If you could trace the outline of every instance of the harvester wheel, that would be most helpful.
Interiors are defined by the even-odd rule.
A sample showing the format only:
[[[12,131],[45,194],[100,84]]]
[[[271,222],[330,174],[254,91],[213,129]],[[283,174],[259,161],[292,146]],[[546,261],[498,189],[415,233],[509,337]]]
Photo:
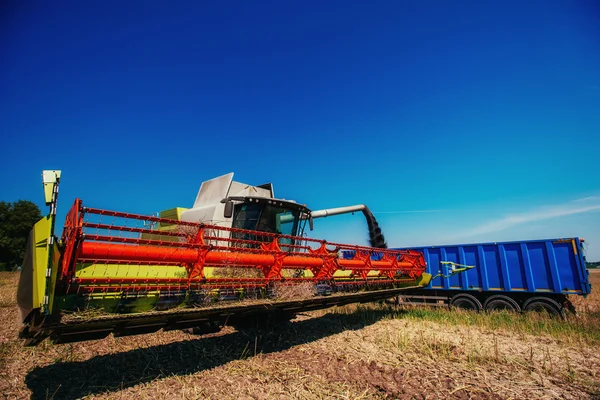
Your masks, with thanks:
[[[564,308],[560,306],[557,302],[549,298],[541,297],[534,297],[525,302],[523,309],[529,312],[535,312],[546,313],[553,317],[565,318],[565,313]]]
[[[450,301],[450,307],[455,308],[459,308],[467,310],[472,310],[478,312],[482,311],[482,306],[478,299],[473,296],[469,294],[463,294],[459,294],[454,296]]]
[[[521,312],[521,308],[517,302],[511,298],[507,296],[499,295],[489,297],[485,302],[484,307],[486,311],[497,311],[506,310],[510,311]]]

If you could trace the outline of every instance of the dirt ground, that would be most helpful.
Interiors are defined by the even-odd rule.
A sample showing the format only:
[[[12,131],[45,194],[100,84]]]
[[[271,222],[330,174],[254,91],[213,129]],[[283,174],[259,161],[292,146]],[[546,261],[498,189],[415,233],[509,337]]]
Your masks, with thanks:
[[[600,342],[585,333],[600,311],[600,294],[595,292],[586,299],[577,299],[576,304],[582,315],[579,320],[564,323],[582,325],[581,335],[562,334],[553,330],[550,334],[532,334],[522,329],[512,329],[510,323],[494,327],[483,320],[462,318],[457,322],[453,311],[409,312],[380,305],[355,306],[303,314],[290,323],[243,331],[228,327],[217,334],[197,336],[179,332],[168,332],[55,346],[47,341],[34,348],[23,348],[17,337],[19,322],[14,297],[18,274],[0,273],[0,393],[8,399],[74,399],[78,398],[145,399],[363,399],[581,399],[600,398]],[[528,326],[527,316],[507,316],[522,326]],[[600,287],[600,271],[594,271],[590,277],[595,287]]]

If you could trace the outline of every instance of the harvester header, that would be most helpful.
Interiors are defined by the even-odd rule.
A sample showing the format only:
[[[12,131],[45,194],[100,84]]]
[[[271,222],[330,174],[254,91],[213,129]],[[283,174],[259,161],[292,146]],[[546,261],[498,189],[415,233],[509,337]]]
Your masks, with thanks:
[[[309,209],[294,202],[259,196],[230,196],[231,180],[211,180],[207,187],[217,187],[218,197],[201,189],[193,209],[168,213],[176,218],[149,216],[86,207],[78,198],[68,212],[60,241],[54,237],[54,224],[60,172],[44,173],[44,186],[49,185],[51,213],[35,225],[31,233],[18,291],[18,303],[22,310],[24,326],[20,334],[30,344],[37,344],[47,336],[59,343],[101,338],[112,332],[117,336],[151,332],[161,329],[181,329],[205,324],[220,325],[225,314],[230,322],[253,313],[270,311],[291,314],[300,311],[359,301],[371,301],[393,296],[405,288],[425,286],[431,277],[424,273],[426,266],[422,253],[408,250],[398,250],[334,243],[302,237],[303,224],[312,217]],[[315,288],[310,297],[289,302],[277,300],[276,289],[303,283]],[[263,196],[273,196],[271,184],[261,186]],[[224,213],[217,224],[208,223],[215,219],[215,212]],[[247,298],[262,301],[260,309],[255,302],[246,303]],[[247,185],[238,188],[257,194]],[[201,215],[200,221],[190,220]]]

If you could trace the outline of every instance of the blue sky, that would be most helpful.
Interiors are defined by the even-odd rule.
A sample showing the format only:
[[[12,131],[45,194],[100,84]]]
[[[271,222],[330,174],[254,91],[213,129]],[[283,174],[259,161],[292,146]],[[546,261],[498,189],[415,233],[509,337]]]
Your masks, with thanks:
[[[365,203],[374,211],[391,246],[400,246],[580,236],[588,242],[588,260],[600,260],[600,7],[596,1],[447,1],[323,2],[297,1],[221,2],[12,2],[0,5],[0,117],[3,142],[0,200],[30,199],[43,206],[40,176],[42,169],[62,169],[61,218],[76,196],[91,206],[145,213],[177,206],[191,206],[201,181],[232,171],[238,181],[255,184],[273,182],[278,196],[297,200],[315,209]],[[353,243],[366,243],[366,224],[358,215],[318,220],[313,236]]]

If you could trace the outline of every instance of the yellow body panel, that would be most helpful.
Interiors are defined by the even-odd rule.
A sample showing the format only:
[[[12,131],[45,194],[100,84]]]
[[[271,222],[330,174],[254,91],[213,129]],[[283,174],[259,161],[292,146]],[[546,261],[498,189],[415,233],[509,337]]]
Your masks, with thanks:
[[[178,207],[166,210],[160,212],[160,218],[170,219],[179,221],[181,217],[182,212],[188,209],[186,208]],[[159,225],[159,229],[171,226],[170,224],[160,223]]]
[[[97,278],[101,277],[120,278],[187,278],[187,273],[185,267],[173,266],[147,265],[133,265],[111,264],[96,264],[86,263],[86,264],[77,264],[76,275],[79,278]]]
[[[187,278],[188,276],[186,269],[180,266],[141,265],[103,264],[95,264],[88,263],[77,265],[76,274],[77,278],[93,278],[108,277],[116,279],[123,278],[153,279],[154,278]],[[350,278],[352,271],[348,270],[344,271],[335,271],[334,278],[339,279]],[[215,267],[205,267],[204,272],[205,278],[211,278],[218,277],[215,273]],[[295,270],[291,269],[283,270],[283,276],[292,277]],[[371,278],[375,278],[379,275],[378,271],[371,271],[367,276]],[[312,279],[313,275],[309,270],[304,270],[304,277]]]
[[[33,310],[43,308],[45,304],[44,299],[47,293],[46,286],[47,280],[46,275],[48,267],[50,246],[48,240],[51,234],[53,216],[47,216],[36,223],[32,229],[27,243],[27,247],[17,291],[17,302],[21,310],[23,318],[27,317]],[[59,254],[55,244],[54,251],[54,260]],[[58,261],[53,266],[54,279],[56,277],[54,271],[59,270],[57,269]],[[52,297],[53,289],[50,295]]]
[[[37,308],[42,307],[44,298],[46,291],[46,272],[48,267],[49,251],[48,239],[50,235],[53,217],[47,216],[36,223],[33,228],[34,240],[33,244],[34,248],[33,273],[33,308]]]

